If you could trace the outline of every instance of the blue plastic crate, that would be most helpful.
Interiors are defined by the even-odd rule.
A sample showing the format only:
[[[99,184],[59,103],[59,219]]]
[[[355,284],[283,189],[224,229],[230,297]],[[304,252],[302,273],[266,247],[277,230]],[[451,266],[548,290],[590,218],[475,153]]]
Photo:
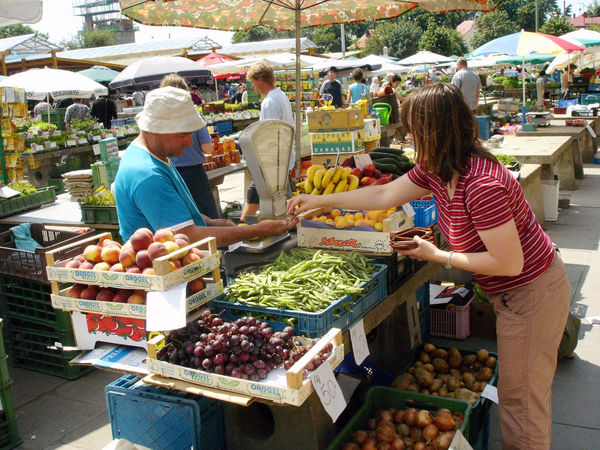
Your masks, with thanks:
[[[293,326],[296,334],[312,338],[321,337],[334,327],[343,330],[362,317],[371,309],[384,299],[387,294],[386,277],[387,265],[375,264],[377,270],[369,281],[363,283],[364,292],[363,296],[353,296],[347,295],[335,301],[326,309],[316,313],[268,307],[259,307],[226,301],[224,300],[225,294],[212,300],[210,304],[211,310],[222,312],[221,317],[225,320],[236,320],[241,317],[251,315],[268,321],[270,325],[275,331],[279,331],[288,326]]]
[[[164,388],[142,384],[139,377],[125,375],[105,387],[105,393],[108,410],[111,421],[112,435],[114,439],[122,438],[150,448],[179,450],[192,448],[197,449],[225,449],[225,432],[223,408],[220,402],[207,398]]]
[[[220,136],[224,136],[232,133],[233,131],[233,124],[230,120],[225,122],[219,122],[215,124],[215,130]]]
[[[566,107],[579,104],[579,100],[577,99],[561,99],[563,100],[558,100],[558,107],[562,107],[566,108]]]
[[[369,387],[376,386],[390,386],[395,377],[390,373],[375,363],[374,361],[367,357],[360,366],[356,365],[354,358],[353,352],[349,351],[345,356],[343,360],[334,370],[335,373],[342,373],[356,377],[364,380],[368,383]]]
[[[437,208],[433,199],[431,200],[418,200],[410,202],[415,212],[414,221],[414,227],[427,227],[433,224],[437,223],[438,215]]]

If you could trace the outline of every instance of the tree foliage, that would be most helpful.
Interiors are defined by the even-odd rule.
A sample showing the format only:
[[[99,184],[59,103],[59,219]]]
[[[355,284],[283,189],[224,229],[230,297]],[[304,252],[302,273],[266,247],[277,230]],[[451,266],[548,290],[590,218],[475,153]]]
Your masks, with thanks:
[[[463,55],[468,50],[462,38],[455,29],[444,26],[437,25],[434,21],[430,21],[428,28],[423,34],[419,42],[419,50],[426,50],[446,56],[457,55]]]
[[[393,57],[402,58],[412,55],[418,51],[418,44],[423,34],[423,30],[414,22],[406,20],[398,23],[390,21],[380,22],[375,28],[370,39],[368,40],[365,49],[365,53],[383,55],[383,48],[388,46],[389,55]]]
[[[68,40],[61,41],[60,45],[68,49],[74,49],[99,47],[117,44],[116,31],[111,29],[98,29],[100,30],[83,31],[79,31],[75,36]]]
[[[0,38],[4,38],[23,35],[37,33],[41,37],[45,39],[49,38],[48,34],[44,33],[37,32],[32,28],[28,25],[18,24],[14,24],[16,25],[12,25],[0,27]]]
[[[549,19],[539,30],[540,32],[553,35],[558,36],[577,30],[571,23],[568,18],[561,16],[556,16]]]
[[[600,1],[598,0],[594,0],[588,7],[586,11],[587,15],[591,17],[595,17],[600,16]]]
[[[477,48],[494,39],[520,31],[519,30],[519,26],[509,18],[508,14],[504,11],[498,9],[494,11],[480,16],[476,21],[476,31],[472,41],[473,48]]]

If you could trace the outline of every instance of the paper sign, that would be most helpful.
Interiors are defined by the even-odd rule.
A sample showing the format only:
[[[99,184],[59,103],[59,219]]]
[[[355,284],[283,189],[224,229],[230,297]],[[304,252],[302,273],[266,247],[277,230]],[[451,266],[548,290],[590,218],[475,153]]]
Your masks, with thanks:
[[[82,144],[87,144],[88,142],[86,138],[78,138],[77,141],[77,143],[81,145]]]
[[[492,401],[497,404],[499,403],[497,388],[496,387],[489,384],[487,384],[484,389],[481,395],[482,397],[490,399]]]
[[[55,141],[51,141],[49,144],[50,149],[54,149],[58,148],[57,143]]]
[[[461,287],[457,289],[456,288],[455,293],[461,296],[462,297],[464,297],[468,295],[470,291],[466,288],[465,287]]]
[[[93,141],[97,142],[101,140],[103,138],[99,135],[93,135]]]
[[[415,216],[415,212],[414,209],[410,203],[406,203],[402,205],[402,207],[405,212],[409,217],[413,217]]]
[[[39,144],[33,143],[32,144],[31,142],[30,147],[34,152],[39,150],[40,149],[38,145]]]
[[[105,137],[106,139],[113,138],[113,134],[111,133],[106,133],[106,137]]]
[[[116,370],[123,370],[127,372],[144,375],[149,373],[144,361],[147,357],[147,353],[144,349],[125,346],[118,346],[107,344],[100,344],[95,349],[81,354],[71,361],[75,365],[90,365],[101,368]]]
[[[361,319],[349,328],[352,347],[353,352],[355,361],[359,367],[369,354],[370,354],[364,328],[364,323],[362,319]]]
[[[40,136],[41,138],[45,138],[45,139],[49,138],[49,132],[45,131],[47,132],[42,132]]]
[[[309,375],[315,390],[325,410],[331,417],[334,423],[346,407],[346,402],[340,387],[334,375],[329,361],[325,361],[320,366]]]
[[[76,133],[72,133],[68,135],[70,136],[68,137],[76,139],[77,138],[77,134]]]
[[[20,195],[19,191],[17,191],[7,186],[2,186],[4,187],[0,187],[0,197],[3,198],[9,198]]]
[[[361,170],[362,171],[367,165],[372,164],[372,160],[368,154],[361,154],[359,155],[354,155],[355,166]]]
[[[100,148],[99,144],[92,144],[93,152],[95,155],[99,155],[100,153]]]
[[[93,126],[93,129],[99,129],[101,128],[101,124],[97,123],[96,122]]]
[[[116,136],[119,138],[124,137],[124,135],[123,131],[120,130],[116,132]]]
[[[66,141],[67,146],[75,146],[77,145],[77,141],[75,139],[71,139]]]
[[[449,448],[449,450],[472,450],[471,446],[460,430],[457,430]]]
[[[589,124],[585,126],[587,127],[586,128],[589,132],[593,139],[594,137],[594,140],[597,136],[594,131]]]
[[[147,320],[146,327],[147,331],[165,331],[185,327],[186,323],[186,293],[187,283],[182,283],[166,291],[150,291],[147,295]]]
[[[34,138],[34,134],[32,133],[27,133],[26,135],[26,139],[32,139]]]

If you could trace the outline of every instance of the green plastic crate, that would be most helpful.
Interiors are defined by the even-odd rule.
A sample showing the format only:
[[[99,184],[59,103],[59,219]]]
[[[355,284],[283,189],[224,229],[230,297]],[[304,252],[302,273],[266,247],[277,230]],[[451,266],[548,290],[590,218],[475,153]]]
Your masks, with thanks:
[[[56,125],[58,130],[65,130],[65,124],[64,120],[66,111],[67,108],[60,108],[56,109],[49,110],[43,110],[41,114],[42,121],[48,123],[48,113],[50,116],[50,123]]]
[[[0,217],[5,217],[13,215],[19,212],[25,211],[38,208],[42,205],[54,202],[56,199],[55,187],[51,186],[37,190],[37,192],[33,194],[6,199],[0,201]]]
[[[328,447],[328,450],[333,450],[342,449],[346,443],[352,441],[352,433],[359,429],[366,430],[368,421],[377,409],[382,408],[388,409],[392,407],[399,409],[403,409],[411,407],[418,409],[423,409],[434,411],[442,408],[446,408],[454,412],[459,412],[464,414],[464,420],[460,430],[468,439],[468,427],[469,421],[470,407],[469,403],[461,400],[426,395],[398,390],[393,388],[378,386],[370,389],[367,393],[365,403],[349,421]]]
[[[0,387],[0,402],[1,406],[0,411],[0,448],[5,449],[15,447],[21,443],[22,441],[18,432],[16,420],[16,416],[11,392],[12,380],[3,381]]]
[[[64,182],[64,180],[60,178],[49,178],[48,181],[48,185],[54,187],[56,195],[62,194],[62,193],[66,192]]]
[[[118,217],[117,213],[116,206],[102,206],[80,205],[82,214],[82,222],[89,224],[113,224],[118,225]]]

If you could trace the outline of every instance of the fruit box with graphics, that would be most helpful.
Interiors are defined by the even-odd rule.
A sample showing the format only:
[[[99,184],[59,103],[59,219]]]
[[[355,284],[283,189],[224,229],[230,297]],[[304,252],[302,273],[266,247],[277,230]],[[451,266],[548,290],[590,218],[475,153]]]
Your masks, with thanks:
[[[413,219],[403,210],[398,211],[381,221],[382,225],[382,231],[377,231],[369,225],[351,226],[341,228],[319,221],[312,220],[314,216],[319,216],[332,210],[331,208],[319,208],[304,212],[299,216],[300,220],[297,226],[297,238],[299,247],[320,248],[335,250],[343,250],[375,253],[390,254],[394,252],[389,243],[389,233],[402,230],[413,226]],[[350,213],[357,213],[357,211],[341,211],[342,215]]]
[[[302,370],[328,343],[332,342],[334,347],[328,360],[333,369],[339,365],[344,357],[341,329],[333,328],[323,337],[287,371],[283,367],[272,370],[267,378],[259,382],[241,379],[190,368],[158,360],[157,353],[165,344],[165,336],[161,335],[156,336],[148,342],[148,350],[147,367],[149,372],[164,377],[182,380],[194,384],[218,390],[237,393],[278,403],[300,406],[314,390],[310,378],[303,379]]]
[[[95,270],[65,267],[67,264],[83,253],[87,246],[99,243],[106,239],[112,239],[111,233],[102,233],[58,248],[47,253],[47,272],[49,281],[78,283],[108,287],[165,291],[178,284],[202,276],[219,267],[220,261],[215,238],[209,238],[196,242],[153,260],[151,264],[154,274],[118,272],[107,270]],[[209,250],[196,250],[201,259],[174,270],[172,261],[179,256],[183,256],[192,250],[207,246]]]

